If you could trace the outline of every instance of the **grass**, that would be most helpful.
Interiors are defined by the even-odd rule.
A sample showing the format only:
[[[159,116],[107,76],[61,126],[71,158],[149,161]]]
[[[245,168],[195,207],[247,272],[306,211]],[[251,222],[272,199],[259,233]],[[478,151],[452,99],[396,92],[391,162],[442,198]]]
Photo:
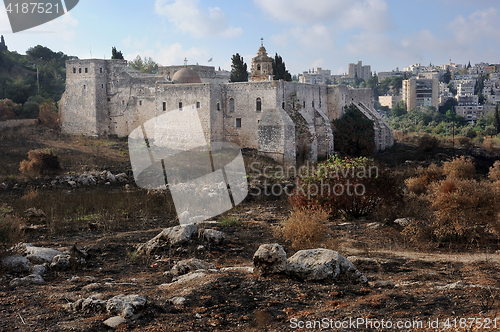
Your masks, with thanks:
[[[220,226],[225,227],[236,227],[241,225],[241,222],[235,217],[222,217],[219,222]]]

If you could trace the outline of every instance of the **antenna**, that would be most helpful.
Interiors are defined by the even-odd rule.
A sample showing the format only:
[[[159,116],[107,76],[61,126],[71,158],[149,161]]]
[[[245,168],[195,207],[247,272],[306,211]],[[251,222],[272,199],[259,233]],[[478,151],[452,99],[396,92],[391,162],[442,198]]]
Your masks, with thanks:
[[[265,39],[261,38],[261,46],[263,46],[263,40]]]

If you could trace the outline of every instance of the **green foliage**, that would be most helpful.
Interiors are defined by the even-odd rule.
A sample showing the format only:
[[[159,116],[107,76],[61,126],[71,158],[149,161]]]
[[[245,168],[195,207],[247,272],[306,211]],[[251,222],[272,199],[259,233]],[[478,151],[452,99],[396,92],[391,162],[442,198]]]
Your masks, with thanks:
[[[279,56],[276,52],[274,60],[272,61],[273,75],[274,80],[277,80],[292,81],[292,77],[290,73],[286,70],[286,66],[281,56]]]
[[[151,74],[156,74],[158,71],[158,65],[151,57],[142,59],[139,55],[133,60],[128,62],[129,67],[134,70],[138,70],[144,73]]]
[[[471,139],[476,137],[477,135],[476,131],[470,126],[466,126],[468,127],[464,127],[461,131],[461,135],[467,137]]]
[[[22,110],[22,105],[20,104],[14,103],[12,100],[8,99],[2,99],[4,100],[0,100],[0,120],[4,120],[15,119],[17,114]]]
[[[373,153],[375,149],[374,139],[375,141],[374,122],[364,116],[364,115],[355,105],[352,104],[346,108],[343,116],[339,119],[333,120],[332,124],[335,129],[334,133],[335,141],[335,149],[344,155],[356,156],[369,155]]]
[[[117,51],[116,47],[112,47],[112,55],[111,59],[118,59],[123,60],[124,58],[123,53],[121,51]]]
[[[230,79],[231,82],[247,82],[248,80],[248,76],[247,65],[244,61],[243,57],[241,57],[237,52],[236,54],[232,56],[232,61]]]
[[[453,111],[454,110],[454,106],[456,106],[458,105],[458,101],[454,98],[450,98],[441,106],[439,106],[438,111],[443,114],[445,114],[449,111]]]
[[[402,100],[401,100],[391,109],[390,114],[394,117],[398,117],[403,115],[407,113],[407,108],[406,103]]]
[[[440,81],[445,83],[448,84],[450,83],[452,77],[451,73],[448,68],[447,68],[446,72],[443,75],[440,80]]]
[[[240,226],[241,224],[241,222],[235,217],[222,217],[219,222],[220,226],[225,227],[233,227]]]

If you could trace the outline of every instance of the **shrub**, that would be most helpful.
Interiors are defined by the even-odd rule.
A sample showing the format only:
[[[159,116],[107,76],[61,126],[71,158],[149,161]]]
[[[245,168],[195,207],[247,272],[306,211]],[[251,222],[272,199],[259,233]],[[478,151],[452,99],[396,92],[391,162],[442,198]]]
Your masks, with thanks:
[[[301,249],[310,249],[316,244],[324,240],[325,235],[328,230],[325,223],[328,220],[329,214],[327,210],[317,208],[295,207],[288,218],[282,221],[277,231],[282,235],[285,240],[291,242],[291,247],[298,250]]]
[[[221,218],[219,222],[220,226],[225,227],[240,226],[241,224],[241,222],[235,217],[223,217],[225,218]]]
[[[443,165],[444,174],[449,178],[462,179],[471,179],[474,177],[476,170],[473,162],[471,158],[467,158],[464,156],[458,157],[460,158],[455,158],[451,161],[446,161]]]
[[[20,223],[18,219],[11,215],[12,209],[6,205],[2,205],[0,208],[0,259],[5,255],[7,250],[13,245],[21,241],[23,233],[20,227]]]
[[[471,138],[465,137],[459,137],[458,139],[458,143],[464,147],[465,149],[469,149],[473,148],[473,145],[470,139]]]
[[[483,146],[488,152],[493,153],[495,152],[494,144],[492,139],[485,139],[483,142]]]
[[[351,104],[345,111],[344,115],[339,119],[332,121],[333,126],[335,129],[334,133],[335,139],[335,149],[344,155],[354,156],[371,155],[375,149],[375,139],[374,122],[366,117],[355,105]]]
[[[489,168],[488,178],[492,181],[497,182],[495,181],[500,181],[500,161],[497,160],[493,165],[493,166]]]
[[[61,168],[59,161],[58,156],[54,155],[52,151],[46,150],[32,150],[28,152],[28,160],[21,161],[20,167],[20,171],[25,175],[31,176],[36,175],[41,175],[49,173],[53,173],[59,171]]]
[[[439,180],[442,176],[443,172],[442,168],[435,164],[430,164],[427,168],[419,167],[417,169],[418,176],[409,178],[405,180],[405,184],[408,190],[418,195],[426,193],[428,185],[434,182]]]
[[[300,177],[297,181],[297,186],[290,198],[291,206],[300,207],[308,206],[336,211],[341,213],[347,219],[371,215],[378,204],[384,201],[388,204],[400,198],[397,188],[396,181],[388,169],[382,167],[371,159],[365,157],[351,158],[345,157],[344,159],[334,156],[324,162],[319,164],[314,168],[308,170],[307,176]]]
[[[46,100],[40,104],[39,111],[39,120],[41,124],[55,130],[60,130],[60,120],[59,115],[57,112],[57,108],[55,102],[51,100]]]
[[[467,126],[469,127],[464,127],[461,132],[462,135],[471,139],[476,137],[477,136],[477,132],[472,128],[474,127]]]
[[[438,147],[439,143],[439,142],[435,137],[425,134],[419,140],[418,146],[424,151],[428,152],[433,150]]]

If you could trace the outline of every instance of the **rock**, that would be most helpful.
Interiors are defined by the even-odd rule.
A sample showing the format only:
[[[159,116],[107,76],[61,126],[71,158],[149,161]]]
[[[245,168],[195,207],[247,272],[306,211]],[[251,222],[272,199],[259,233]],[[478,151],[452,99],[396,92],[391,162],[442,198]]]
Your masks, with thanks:
[[[436,288],[444,290],[455,289],[460,289],[465,287],[465,285],[462,281],[458,281],[458,282],[448,284],[444,286],[439,286]]]
[[[183,283],[197,279],[203,278],[206,277],[206,273],[205,273],[201,271],[195,271],[197,272],[192,272],[188,273],[188,274],[173,278],[172,281],[175,283]]]
[[[0,186],[0,188],[4,189],[8,189],[8,185],[5,183],[1,183]]]
[[[111,328],[115,328],[119,326],[121,324],[126,322],[126,321],[123,317],[119,316],[116,316],[109,318],[103,322],[103,324]]]
[[[114,297],[107,301],[106,308],[109,313],[118,315],[125,318],[133,317],[135,310],[144,307],[147,301],[144,297],[137,295],[118,295]]]
[[[41,285],[46,284],[44,280],[40,275],[36,274],[32,274],[28,276],[23,278],[16,278],[11,281],[10,284],[11,287],[15,287],[20,286],[33,284],[37,285]]]
[[[81,302],[81,306],[80,310],[86,313],[104,312],[105,311],[107,302],[102,299],[104,295],[100,294],[95,294],[97,295],[93,295],[86,299]],[[78,306],[77,306],[72,310],[79,310]]]
[[[203,270],[213,269],[216,267],[212,264],[196,258],[191,258],[193,259],[183,260],[179,262],[168,272],[167,273],[173,276],[178,276],[186,274],[192,271]]]
[[[186,298],[182,297],[175,297],[171,299],[170,298],[169,302],[175,305],[182,305],[186,302]]]
[[[9,271],[15,273],[24,273],[30,271],[30,263],[27,258],[19,255],[12,255],[14,256],[9,256],[3,259],[2,261],[2,265]]]
[[[394,220],[394,223],[399,225],[403,227],[405,227],[413,223],[413,222],[414,221],[409,218],[401,218]]]
[[[248,267],[244,266],[240,266],[236,267],[225,267],[220,269],[219,271],[222,272],[235,272],[250,273],[254,273],[254,268],[249,266]]]
[[[54,257],[58,255],[62,255],[64,253],[63,252],[49,248],[38,247],[30,246],[26,245],[26,251],[27,255],[26,258],[31,262],[35,264],[51,263]]]
[[[35,274],[41,276],[45,275],[46,271],[46,266],[44,265],[36,265],[31,268],[31,274]]]
[[[222,232],[217,230],[211,229],[205,229],[203,234],[203,238],[207,240],[209,242],[215,244],[222,244],[226,239],[225,233]]]
[[[367,283],[367,278],[358,271],[354,264],[335,251],[326,249],[313,249],[311,250],[303,250],[299,251],[294,255],[288,259],[288,273],[293,276],[297,277],[304,280],[333,280],[331,281],[348,280],[354,282]]]
[[[185,243],[190,241],[193,235],[197,234],[198,229],[196,225],[192,224],[186,224],[188,225],[183,225],[172,227],[165,229],[159,234],[149,241],[143,244],[139,245],[137,250],[139,254],[149,255],[156,250],[166,246],[179,246]]]
[[[265,244],[261,245],[255,253],[253,257],[254,273],[260,276],[264,276],[270,274],[279,273],[283,272],[287,270],[287,260],[286,253],[282,247],[276,243],[274,244]]]
[[[29,222],[37,222],[41,223],[46,221],[46,215],[43,210],[34,208],[30,208],[25,211],[26,218],[27,217]]]
[[[66,182],[69,183],[67,184],[74,188],[77,186],[76,182],[74,181],[70,181]]]
[[[121,174],[117,174],[115,177],[117,181],[122,183],[124,182],[128,182],[128,176],[124,173],[119,173]]]
[[[62,271],[69,269],[71,266],[71,256],[68,254],[61,254],[63,255],[58,255],[54,257],[50,265],[50,269]]]
[[[106,175],[108,181],[113,183],[117,182],[117,180],[115,176],[109,171],[108,171]]]

